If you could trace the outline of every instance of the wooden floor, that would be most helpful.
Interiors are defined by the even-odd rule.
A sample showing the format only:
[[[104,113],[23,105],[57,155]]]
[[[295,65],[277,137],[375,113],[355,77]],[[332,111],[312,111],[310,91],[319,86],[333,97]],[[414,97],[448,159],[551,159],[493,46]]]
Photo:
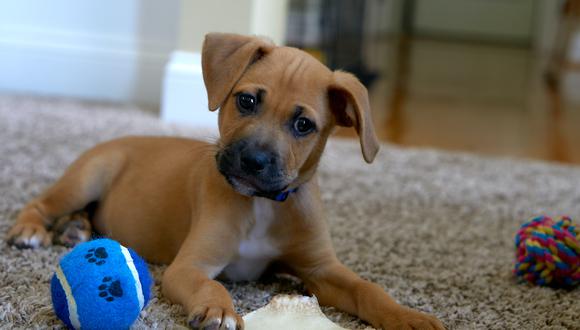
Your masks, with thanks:
[[[425,147],[464,151],[490,155],[498,155],[529,158],[576,164],[580,164],[580,72],[569,71],[563,78],[559,92],[547,88],[542,79],[542,63],[529,49],[485,44],[444,42],[428,40],[413,40],[397,44],[386,42],[372,42],[366,51],[370,66],[381,73],[381,78],[369,89],[376,131],[380,139],[404,146]],[[337,133],[341,136],[354,136],[353,130],[342,130]]]

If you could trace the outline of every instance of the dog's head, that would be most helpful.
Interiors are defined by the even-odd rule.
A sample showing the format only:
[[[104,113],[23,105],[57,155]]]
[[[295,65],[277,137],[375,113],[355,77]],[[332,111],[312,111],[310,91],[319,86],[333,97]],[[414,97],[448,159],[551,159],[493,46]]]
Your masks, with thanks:
[[[277,47],[269,41],[261,38],[231,34],[213,33],[206,36],[202,56],[203,76],[208,94],[209,108],[212,112],[219,108],[219,124],[220,136],[219,149],[216,155],[218,169],[237,191],[245,195],[271,197],[281,192],[297,187],[311,178],[315,171],[328,137],[335,125],[354,126],[359,136],[364,160],[372,162],[379,148],[372,124],[367,90],[352,74],[339,71],[332,71],[310,55],[298,49],[287,47]]]

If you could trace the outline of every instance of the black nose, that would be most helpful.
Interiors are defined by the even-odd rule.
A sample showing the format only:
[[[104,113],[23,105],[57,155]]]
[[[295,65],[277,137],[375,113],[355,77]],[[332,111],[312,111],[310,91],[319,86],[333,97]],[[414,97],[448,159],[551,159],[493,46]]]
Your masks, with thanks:
[[[249,174],[255,174],[261,172],[272,162],[272,158],[270,154],[266,152],[262,151],[247,151],[242,154],[240,159],[241,167],[243,171]]]

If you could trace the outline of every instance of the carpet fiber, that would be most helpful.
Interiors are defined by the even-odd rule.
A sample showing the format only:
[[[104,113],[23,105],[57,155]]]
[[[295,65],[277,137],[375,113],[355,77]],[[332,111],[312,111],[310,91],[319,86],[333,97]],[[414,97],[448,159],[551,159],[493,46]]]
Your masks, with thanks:
[[[519,284],[511,275],[514,254],[513,237],[521,222],[534,215],[544,213],[549,215],[568,214],[580,221],[580,168],[534,162],[487,158],[428,150],[401,149],[385,144],[373,165],[365,165],[356,141],[334,140],[329,144],[320,169],[320,179],[333,239],[339,259],[365,278],[380,284],[400,303],[436,315],[451,329],[580,329],[580,289],[565,291]],[[0,96],[0,276],[0,328],[62,328],[52,311],[49,295],[49,281],[58,259],[67,249],[57,246],[39,250],[19,250],[5,245],[5,235],[23,204],[51,184],[82,151],[101,141],[128,134],[204,136],[208,133],[160,124],[152,115],[135,108],[57,100],[37,99]],[[224,283],[232,294],[237,311],[244,314],[266,304],[274,295],[284,293],[304,293],[301,283],[284,277],[269,283]],[[136,323],[135,328],[178,328],[185,320],[180,307],[169,304],[160,294],[159,282],[163,267],[151,266],[156,281],[152,300]],[[325,312],[332,320],[347,328],[365,328],[365,324],[348,315],[326,308]]]

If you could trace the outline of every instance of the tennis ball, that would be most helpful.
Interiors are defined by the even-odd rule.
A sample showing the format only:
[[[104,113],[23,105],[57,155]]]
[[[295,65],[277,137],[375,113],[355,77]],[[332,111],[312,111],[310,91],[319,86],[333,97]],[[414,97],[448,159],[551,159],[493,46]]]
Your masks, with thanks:
[[[80,244],[61,259],[51,281],[51,291],[53,307],[57,316],[71,329],[125,329],[129,328],[149,301],[152,279],[145,262],[136,252],[123,246],[111,239],[97,239]]]

